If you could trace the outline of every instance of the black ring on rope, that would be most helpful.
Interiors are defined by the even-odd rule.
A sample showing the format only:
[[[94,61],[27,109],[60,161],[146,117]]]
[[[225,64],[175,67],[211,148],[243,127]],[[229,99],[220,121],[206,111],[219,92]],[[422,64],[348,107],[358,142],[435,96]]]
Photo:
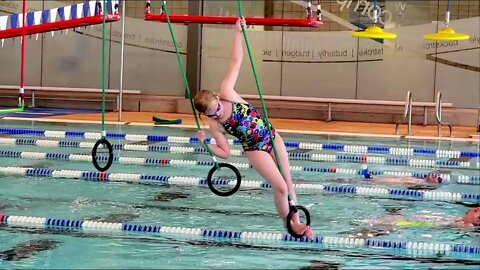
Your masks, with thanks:
[[[226,196],[230,196],[237,192],[240,187],[241,183],[241,175],[238,169],[234,166],[228,163],[218,163],[218,167],[220,168],[225,167],[223,168],[228,168],[234,172],[236,176],[236,182],[237,180],[235,187],[231,190],[226,192],[222,192],[214,188],[212,177],[214,173],[217,169],[217,167],[215,164],[209,172],[207,178],[207,182],[208,186],[213,193],[219,196],[226,197]]]
[[[102,138],[96,142],[92,150],[92,160],[93,164],[97,170],[103,172],[108,170],[112,164],[113,162],[113,148],[111,144],[107,139],[103,138]],[[102,167],[98,164],[97,159],[97,150],[101,143],[105,149],[105,145],[108,148],[109,154],[106,166]]]
[[[298,212],[298,210],[299,210],[303,211],[306,217],[306,225],[309,226],[311,221],[309,212],[305,207],[298,205],[294,206],[291,206],[290,209],[288,216],[287,214],[286,223],[287,229],[290,235],[291,235],[296,238],[300,238],[304,236],[303,234],[297,234],[297,233],[293,231],[293,229],[291,225],[291,221],[294,214]]]

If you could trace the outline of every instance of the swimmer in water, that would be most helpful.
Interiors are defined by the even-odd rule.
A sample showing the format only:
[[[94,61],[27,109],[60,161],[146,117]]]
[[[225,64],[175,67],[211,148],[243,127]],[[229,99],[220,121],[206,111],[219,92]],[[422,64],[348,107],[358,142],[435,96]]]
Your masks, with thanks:
[[[438,174],[435,174],[429,173],[426,178],[406,177],[378,177],[376,176],[371,178],[371,181],[375,183],[382,184],[431,184],[435,185],[440,184],[444,181],[443,180]]]
[[[376,184],[424,184],[435,185],[442,184],[443,180],[439,173],[435,172],[431,172],[427,174],[425,178],[409,177],[405,177],[383,176],[375,176],[370,173],[367,167],[363,165],[361,170],[361,174],[363,175],[365,181],[370,181]]]
[[[441,185],[439,184],[445,183],[439,173],[435,172],[428,173],[424,178],[413,177],[379,176],[371,174],[367,169],[362,169],[360,174],[364,177],[358,178],[341,178],[331,179],[331,182],[340,183],[352,183],[352,181],[356,181],[361,182],[364,184],[377,185],[390,185],[401,186],[407,188],[411,190],[431,190],[436,189]]]
[[[468,210],[461,219],[456,221],[455,224],[458,226],[472,227],[476,226],[480,226],[480,207],[476,207]]]
[[[367,219],[359,220],[359,225],[365,225],[369,228],[363,228],[353,232],[359,236],[376,236],[385,234],[385,232],[394,231],[400,228],[464,228],[462,229],[474,228],[480,226],[480,207],[475,207],[467,210],[461,218],[448,218],[437,216],[419,216],[408,218],[401,215],[389,215],[382,217],[376,217],[372,219]],[[370,230],[371,227],[374,230]]]

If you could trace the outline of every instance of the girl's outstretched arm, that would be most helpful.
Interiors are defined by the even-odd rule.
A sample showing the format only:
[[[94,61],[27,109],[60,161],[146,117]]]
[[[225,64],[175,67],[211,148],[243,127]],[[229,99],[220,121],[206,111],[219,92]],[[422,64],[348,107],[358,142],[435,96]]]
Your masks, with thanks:
[[[231,53],[229,66],[226,74],[220,86],[220,96],[228,100],[245,102],[238,94],[234,89],[235,84],[236,84],[242,63],[243,57],[243,45],[242,26],[246,23],[244,18],[239,18],[234,28],[234,36],[232,52]]]

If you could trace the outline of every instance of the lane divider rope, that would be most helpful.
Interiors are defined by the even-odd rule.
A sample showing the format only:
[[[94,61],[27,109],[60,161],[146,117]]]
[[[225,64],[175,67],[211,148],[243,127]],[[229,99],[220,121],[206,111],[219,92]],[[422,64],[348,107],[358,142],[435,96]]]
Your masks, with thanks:
[[[207,166],[211,167],[215,164],[210,161],[202,161],[162,158],[149,158],[121,156],[116,155],[112,158],[114,163],[133,165],[146,165],[157,166],[161,165],[166,166]],[[66,153],[44,152],[18,151],[9,150],[0,150],[0,157],[35,159],[58,160],[66,161],[91,162],[91,156],[84,154],[72,154]],[[291,171],[299,171],[323,173],[337,173],[353,175],[362,175],[362,169],[337,168],[333,167],[319,167],[290,165]],[[444,184],[454,181],[459,184],[469,184],[473,185],[480,184],[480,175],[475,175],[471,176],[465,175],[458,175],[452,178],[451,174],[439,173],[438,176],[445,180]],[[374,175],[426,178],[430,172],[412,171],[376,170],[369,172]],[[163,149],[159,152],[180,153],[193,153],[197,154],[203,150],[200,148],[193,148],[166,146],[157,146]],[[238,162],[234,163],[228,163],[240,168],[254,168],[248,163],[243,163]],[[106,162],[107,157],[97,157],[99,162]]]
[[[378,239],[373,238],[367,239],[350,237],[328,236],[317,236],[311,240],[304,237],[300,238],[295,238],[288,234],[284,234],[272,232],[260,232],[238,231],[189,227],[180,227],[153,225],[100,222],[87,220],[25,216],[8,215],[0,213],[0,223],[11,226],[22,227],[75,229],[86,232],[127,232],[144,233],[162,235],[173,235],[194,236],[212,239],[224,239],[250,241],[253,242],[257,241],[273,243],[286,242],[296,242],[308,245],[329,245],[336,246],[378,248],[411,251],[426,251],[439,252],[448,254],[457,253],[461,253],[476,256],[480,253],[480,246],[448,243],[407,241]]]
[[[353,163],[379,164],[384,165],[404,166],[422,168],[473,168],[470,161],[423,159],[404,157],[366,156],[368,155],[354,153],[346,154],[302,153],[288,152],[289,158],[293,160],[318,161],[332,162]],[[176,153],[190,153],[208,155],[208,151],[201,147],[170,146],[160,145],[126,144],[112,144],[113,150],[121,150],[151,152]],[[46,147],[77,148],[92,148],[95,144],[92,142],[68,141],[41,140],[28,138],[22,138],[18,139],[12,138],[0,138],[0,145],[28,145]],[[231,149],[231,156],[245,156],[244,151],[239,149]],[[480,166],[480,163],[475,166]]]
[[[411,156],[412,155],[434,155],[440,158],[450,158],[469,157],[471,158],[480,157],[480,151],[469,151],[447,150],[432,148],[414,148],[368,145],[351,145],[332,143],[326,144],[307,142],[299,142],[285,141],[286,147],[291,147],[303,149],[316,150],[331,150],[358,153],[374,153]],[[61,131],[33,129],[9,127],[0,127],[0,134],[40,136],[52,138],[82,138],[96,140],[101,134],[97,132],[75,131]],[[107,139],[120,139],[130,141],[172,142],[181,143],[198,143],[198,139],[195,137],[159,135],[130,134],[122,133],[110,133],[105,134]],[[228,144],[237,145],[241,144],[239,140],[234,140],[230,139]],[[206,142],[210,143],[213,139],[207,137]]]
[[[162,158],[141,158],[143,157],[113,156],[113,163],[132,165],[153,166],[206,166],[210,167],[215,164],[210,161],[202,161]],[[49,152],[34,152],[26,151],[0,150],[0,157],[36,159],[57,160],[67,161],[88,162],[92,161],[90,155],[82,154],[57,153]],[[323,167],[303,166],[291,165],[290,168],[293,171],[300,171],[320,173],[334,173],[352,175],[362,175],[362,169],[339,168],[333,167]],[[437,174],[444,180],[443,185],[452,182],[460,184],[476,185],[480,184],[480,175],[452,175],[444,173]],[[379,170],[373,170],[369,172],[373,175],[382,176],[409,177],[425,178],[432,172],[418,171],[411,171]],[[171,153],[190,153],[189,149],[183,149],[186,147],[179,147],[161,146],[164,148],[171,148]],[[240,168],[245,168],[252,169],[253,167],[248,163],[243,163],[238,162],[234,163],[228,163]],[[99,162],[105,162],[107,157],[102,158],[98,157]]]
[[[106,182],[123,182],[130,183],[159,184],[163,185],[168,184],[207,187],[207,182],[206,178],[183,176],[149,175],[145,174],[121,173],[111,173],[91,171],[69,170],[56,170],[48,168],[1,167],[0,172],[7,175],[16,175],[42,177],[76,179],[89,181]],[[350,195],[354,195],[364,197],[373,197],[403,199],[416,200],[423,200],[457,202],[463,201],[476,203],[480,202],[480,193],[465,193],[427,190],[427,191],[377,187],[366,187],[349,185],[307,184],[294,184],[295,189],[299,190],[314,191],[322,193]],[[246,180],[242,182],[242,188],[259,188],[263,190],[271,190],[270,184],[265,181],[258,181]],[[213,180],[213,185],[218,186],[234,186],[237,180],[222,178],[217,178]]]

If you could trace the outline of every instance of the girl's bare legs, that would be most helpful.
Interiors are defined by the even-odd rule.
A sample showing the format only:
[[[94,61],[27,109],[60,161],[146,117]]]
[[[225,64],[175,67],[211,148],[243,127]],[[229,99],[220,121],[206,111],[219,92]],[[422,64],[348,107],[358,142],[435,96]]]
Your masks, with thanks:
[[[252,165],[256,170],[263,178],[269,182],[272,187],[274,194],[274,200],[277,211],[282,220],[284,224],[289,211],[289,207],[287,199],[287,186],[282,176],[279,171],[275,169],[276,165],[269,154],[263,151],[245,151],[246,155]]]
[[[287,184],[288,192],[296,205],[299,204],[293,184],[291,176],[291,172],[288,154],[283,140],[278,132],[277,132],[275,136],[275,145],[279,156],[280,162],[282,168],[283,178]],[[292,221],[295,223],[301,224],[298,212],[297,214],[293,215]],[[313,238],[314,232],[308,227],[305,235],[310,238]],[[276,158],[273,149],[270,154],[276,163]]]
[[[282,169],[282,176],[286,183],[287,184],[288,192],[296,205],[298,202],[294,187],[293,186],[293,182],[291,177],[291,173],[289,159],[287,151],[283,141],[280,135],[277,133],[275,136],[275,145],[278,152],[278,157],[279,155],[280,162]],[[273,149],[272,150],[270,154],[274,160],[274,162],[276,162],[276,158]],[[297,214],[294,221],[298,223],[299,223],[298,216]]]
[[[289,212],[289,206],[287,198],[288,190],[287,183],[278,169],[276,169],[277,166],[275,162],[272,158],[269,153],[262,151],[245,151],[246,155],[252,165],[256,170],[263,178],[269,182],[272,187],[274,194],[274,202],[278,213],[285,227],[286,225],[286,218]],[[292,227],[295,232],[299,234],[302,234],[308,229],[306,225],[297,223],[298,222],[292,222]]]

